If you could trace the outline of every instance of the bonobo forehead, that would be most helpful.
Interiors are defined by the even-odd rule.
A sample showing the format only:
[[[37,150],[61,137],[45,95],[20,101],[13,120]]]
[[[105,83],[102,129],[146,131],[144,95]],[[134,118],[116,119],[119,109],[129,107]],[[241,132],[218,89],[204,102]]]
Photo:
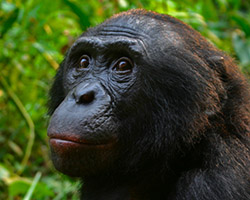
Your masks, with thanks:
[[[135,9],[137,10],[132,10],[115,15],[101,24],[93,28],[91,28],[82,35],[87,36],[123,36],[140,40],[147,46],[147,43],[152,49],[152,42],[156,48],[158,42],[160,45],[162,48],[162,43],[166,42],[178,46],[182,43],[182,39],[179,35],[175,30],[176,25],[183,26],[184,24],[178,20],[171,17],[167,15],[162,15],[160,14],[139,9]],[[173,23],[175,24],[173,27]],[[158,39],[161,38],[161,40]]]

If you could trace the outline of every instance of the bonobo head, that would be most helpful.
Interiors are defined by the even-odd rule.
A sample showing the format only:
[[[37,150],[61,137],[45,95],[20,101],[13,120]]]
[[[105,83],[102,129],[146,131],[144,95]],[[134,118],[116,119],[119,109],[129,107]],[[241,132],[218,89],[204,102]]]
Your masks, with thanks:
[[[119,174],[134,173],[145,170],[155,164],[155,168],[172,163],[178,158],[178,152],[191,149],[201,140],[205,133],[218,118],[227,97],[221,73],[225,72],[223,65],[223,59],[228,59],[211,45],[198,33],[180,21],[167,15],[162,15],[142,10],[133,10],[113,16],[98,26],[89,29],[79,37],[70,49],[60,67],[51,90],[50,112],[52,116],[48,129],[53,162],[56,168],[67,175],[84,177],[93,175],[119,173]]]

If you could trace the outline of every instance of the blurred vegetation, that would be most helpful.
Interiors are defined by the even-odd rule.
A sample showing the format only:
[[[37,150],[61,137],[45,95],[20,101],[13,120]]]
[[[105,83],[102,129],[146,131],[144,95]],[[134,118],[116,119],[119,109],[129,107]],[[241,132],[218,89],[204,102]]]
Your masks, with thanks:
[[[234,57],[245,74],[250,76],[250,1],[246,0],[140,0],[99,0],[93,1],[81,0],[0,0],[0,132],[0,199],[18,200],[23,199],[27,200],[32,199],[78,199],[77,189],[80,182],[59,174],[54,170],[49,157],[48,141],[46,135],[46,129],[48,122],[46,103],[48,97],[47,93],[59,64],[62,60],[67,49],[81,33],[86,28],[96,25],[115,13],[133,8],[143,8],[173,15],[189,24],[201,33],[218,47]]]

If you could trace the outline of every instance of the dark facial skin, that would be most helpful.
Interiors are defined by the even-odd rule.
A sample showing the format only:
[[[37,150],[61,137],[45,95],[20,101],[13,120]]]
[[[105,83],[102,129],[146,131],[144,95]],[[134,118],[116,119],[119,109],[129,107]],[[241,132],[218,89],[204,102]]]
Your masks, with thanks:
[[[91,173],[93,169],[91,163],[93,162],[95,172],[110,166],[115,157],[117,149],[115,146],[118,139],[117,130],[118,119],[114,115],[116,105],[123,96],[131,92],[132,88],[136,83],[137,66],[131,58],[133,56],[138,56],[142,50],[138,40],[131,38],[118,35],[111,41],[111,36],[84,36],[79,38],[72,47],[69,52],[68,59],[66,59],[65,76],[64,78],[65,82],[64,89],[67,94],[64,100],[52,115],[51,121],[48,130],[48,134],[52,151],[52,156],[55,165],[58,170],[70,175],[77,176]]]
[[[216,199],[236,199],[245,200],[248,194],[245,188],[247,179],[243,176],[249,166],[248,151],[245,147],[247,127],[249,116],[248,110],[247,83],[230,58],[219,51],[209,43],[198,33],[183,23],[171,17],[141,10],[134,10],[114,16],[100,25],[90,29],[81,35],[69,50],[59,69],[50,93],[50,111],[52,115],[48,129],[53,163],[57,170],[65,174],[83,178],[84,184],[82,191],[82,199],[90,200],[99,199],[139,200],[164,199]],[[224,187],[228,182],[235,186],[237,192],[232,195],[230,189]],[[227,92],[227,84],[233,82],[241,82],[243,85],[233,85],[231,90]],[[232,163],[241,166],[242,171],[235,171]],[[223,170],[235,175],[227,178]],[[242,188],[235,184],[236,180],[241,180]],[[239,120],[238,114],[244,116],[244,122]],[[218,174],[223,177],[218,180]],[[242,98],[241,104],[237,101]],[[197,194],[193,191],[202,191]]]

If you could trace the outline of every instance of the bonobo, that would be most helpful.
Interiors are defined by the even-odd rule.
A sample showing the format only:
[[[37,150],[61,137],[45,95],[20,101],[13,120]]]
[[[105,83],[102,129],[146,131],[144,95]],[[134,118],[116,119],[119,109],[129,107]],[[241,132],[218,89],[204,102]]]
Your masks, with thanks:
[[[52,158],[55,168],[66,175],[82,178],[81,198],[85,200],[209,200],[250,200],[250,162],[249,145],[250,99],[248,83],[230,57],[220,51],[208,42],[198,33],[189,26],[170,16],[138,9],[117,14],[96,27],[90,28],[80,36],[69,50],[57,73],[54,83],[50,91],[50,114],[52,115],[48,129]]]

